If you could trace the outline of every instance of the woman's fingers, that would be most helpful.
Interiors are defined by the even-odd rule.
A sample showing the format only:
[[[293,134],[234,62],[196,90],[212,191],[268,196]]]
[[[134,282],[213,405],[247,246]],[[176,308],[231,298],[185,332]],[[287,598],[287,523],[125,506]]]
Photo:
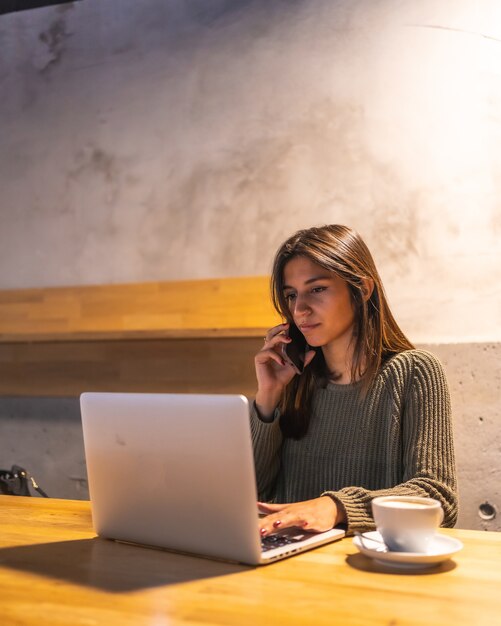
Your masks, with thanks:
[[[261,536],[266,536],[285,528],[296,527],[306,528],[308,527],[308,520],[296,512],[284,509],[277,512],[268,514],[266,517],[260,520],[260,532]],[[308,528],[310,530],[316,530],[313,528]]]
[[[264,340],[264,344],[261,350],[261,352],[268,350],[273,350],[280,354],[283,354],[284,346],[292,341],[287,334],[289,324],[282,324],[269,330]]]
[[[289,324],[281,324],[269,330],[264,340],[264,344],[260,351],[256,355],[255,360],[256,364],[263,365],[271,360],[282,366],[286,366],[286,361],[283,359],[282,350],[277,349],[277,345],[289,343],[290,339],[284,334]]]
[[[303,525],[304,521],[298,515],[294,505],[284,504],[273,504],[258,502],[258,508],[260,512],[266,514],[266,517],[260,520],[260,532],[262,536],[265,536],[276,531],[280,528]]]
[[[288,330],[289,324],[287,323],[283,323],[276,326],[268,330],[268,331],[264,339],[265,343],[269,343],[273,338],[280,336],[285,336],[284,332]]]
[[[264,346],[258,354],[268,354],[268,350],[273,350],[282,357],[284,353],[285,347],[288,344],[293,340],[286,334],[289,327],[289,323],[284,323],[269,330],[264,340]],[[307,367],[311,362],[315,356],[316,352],[315,350],[308,350],[305,355],[304,363],[304,367]],[[286,359],[282,359],[282,364],[288,363]]]
[[[274,504],[268,503],[258,502],[258,508],[259,512],[263,513],[268,514],[282,510],[283,508],[289,506],[286,504]]]
[[[327,496],[323,496],[312,500],[290,504],[273,504],[257,503],[261,512],[268,513],[265,517],[261,519],[259,525],[261,536],[266,536],[283,528],[296,527],[315,532],[321,532],[332,529],[336,522],[338,513],[337,507],[333,500]]]
[[[283,358],[279,353],[272,349],[263,349],[255,356],[255,362],[260,365],[265,364],[271,360],[276,362],[278,365],[282,366],[287,365]]]

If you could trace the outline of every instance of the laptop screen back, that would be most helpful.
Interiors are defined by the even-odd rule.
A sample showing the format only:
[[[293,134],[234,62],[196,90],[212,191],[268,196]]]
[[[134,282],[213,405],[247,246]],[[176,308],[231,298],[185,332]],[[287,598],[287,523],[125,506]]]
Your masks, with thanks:
[[[83,393],[81,397],[81,407],[85,449],[94,528],[100,536],[226,559],[258,563],[261,550],[257,526],[256,491],[247,399],[243,396],[229,395]]]

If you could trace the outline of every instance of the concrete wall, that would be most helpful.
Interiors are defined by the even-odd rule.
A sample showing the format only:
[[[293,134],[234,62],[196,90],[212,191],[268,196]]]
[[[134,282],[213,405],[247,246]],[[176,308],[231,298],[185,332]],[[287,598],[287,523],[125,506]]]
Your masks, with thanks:
[[[496,0],[336,0],[105,0],[90,0],[0,17],[0,69],[1,171],[0,287],[120,282],[267,273],[272,252],[283,237],[299,227],[324,222],[348,223],[363,232],[375,254],[398,317],[415,341],[491,341],[501,335],[499,242],[501,224],[501,4]]]
[[[500,431],[499,382],[483,357],[486,345],[498,359],[501,330],[501,3],[494,0],[167,0],[88,0],[78,3],[0,16],[0,288],[99,283],[268,273],[275,246],[295,228],[326,222],[349,223],[362,233],[376,256],[396,317],[414,342],[444,346],[452,378],[469,369],[452,394],[458,408],[456,427],[458,450],[479,449],[478,459],[465,451],[463,480],[468,497],[480,490],[499,504]],[[48,403],[32,414],[71,415],[70,423],[51,430],[51,446],[64,446],[66,429],[75,428],[75,404]],[[5,400],[0,403],[1,415],[16,415],[32,401]],[[474,522],[478,497],[467,502]],[[2,439],[0,450],[4,465],[10,459]],[[31,417],[14,422],[24,429]],[[9,445],[18,435],[9,430]]]
[[[472,528],[501,531],[501,439],[500,434],[501,412],[501,343],[475,344],[454,344],[424,345],[423,347],[437,355],[444,365],[450,387],[453,415],[460,508],[457,527]]]

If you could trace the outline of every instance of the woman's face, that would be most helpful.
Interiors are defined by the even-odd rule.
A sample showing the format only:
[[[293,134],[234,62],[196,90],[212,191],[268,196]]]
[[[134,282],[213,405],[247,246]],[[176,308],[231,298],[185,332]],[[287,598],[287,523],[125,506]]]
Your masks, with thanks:
[[[309,345],[313,347],[326,347],[333,348],[337,346],[345,349],[349,344],[352,338],[355,315],[349,287],[347,282],[335,274],[321,267],[306,257],[298,256],[288,261],[284,268],[284,295],[294,322],[304,335]]]

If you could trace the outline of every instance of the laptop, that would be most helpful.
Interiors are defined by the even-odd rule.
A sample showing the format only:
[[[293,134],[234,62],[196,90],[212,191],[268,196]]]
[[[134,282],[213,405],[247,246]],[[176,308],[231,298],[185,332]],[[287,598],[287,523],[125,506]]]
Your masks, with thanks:
[[[298,529],[291,529],[262,541],[259,535],[256,485],[247,398],[239,395],[102,393],[83,393],[80,399],[86,461],[94,529],[99,536],[110,539],[218,559],[254,565],[269,563],[341,538],[345,533],[339,528],[323,533],[308,533]]]

